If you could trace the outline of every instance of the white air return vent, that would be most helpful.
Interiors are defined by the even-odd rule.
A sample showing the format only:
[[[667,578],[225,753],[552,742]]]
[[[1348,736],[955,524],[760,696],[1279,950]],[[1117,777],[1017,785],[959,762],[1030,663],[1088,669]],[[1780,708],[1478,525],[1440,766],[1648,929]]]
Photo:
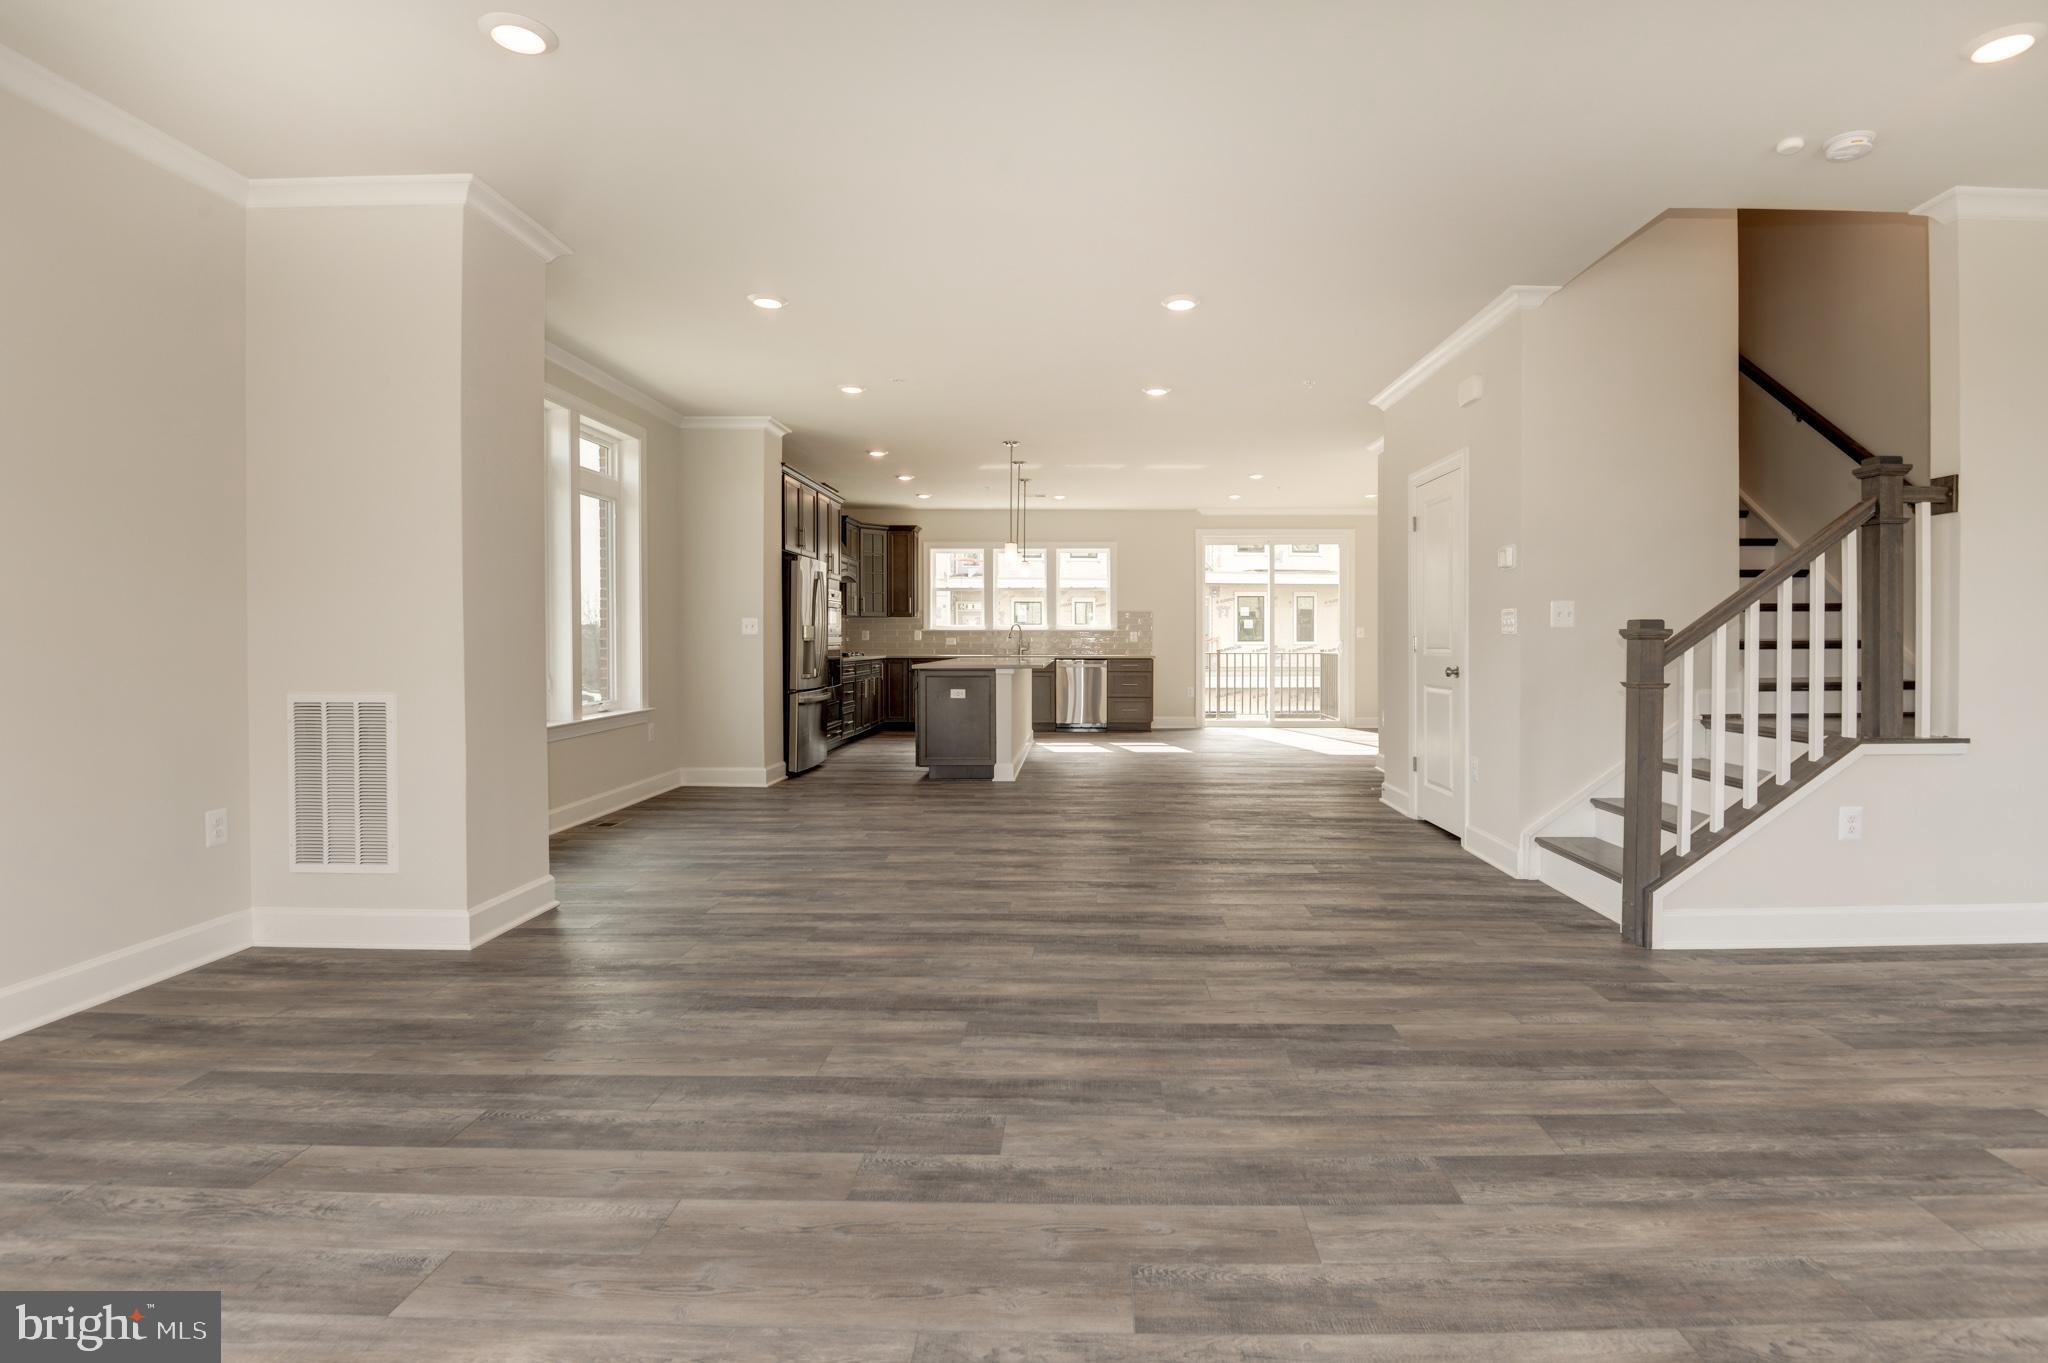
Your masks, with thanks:
[[[289,730],[291,866],[293,870],[347,872],[395,870],[392,803],[393,701],[389,695],[337,696],[289,696]]]

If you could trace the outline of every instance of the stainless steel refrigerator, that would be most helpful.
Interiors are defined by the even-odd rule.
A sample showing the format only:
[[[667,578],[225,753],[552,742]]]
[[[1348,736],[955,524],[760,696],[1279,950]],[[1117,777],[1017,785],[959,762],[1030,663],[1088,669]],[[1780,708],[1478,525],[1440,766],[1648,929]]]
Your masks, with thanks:
[[[784,645],[786,700],[786,771],[792,776],[823,763],[826,753],[826,714],[829,701],[828,608],[829,581],[823,559],[799,555],[785,558],[784,615],[785,632]]]

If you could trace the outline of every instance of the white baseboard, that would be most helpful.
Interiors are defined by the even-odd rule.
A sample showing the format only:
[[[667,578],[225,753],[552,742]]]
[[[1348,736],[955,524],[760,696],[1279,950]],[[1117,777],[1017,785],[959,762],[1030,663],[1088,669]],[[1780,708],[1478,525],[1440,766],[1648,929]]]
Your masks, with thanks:
[[[1415,819],[1415,815],[1412,795],[1409,790],[1396,786],[1390,782],[1383,782],[1381,801],[1406,818]]]
[[[1531,878],[1521,854],[1519,845],[1468,824],[1462,843],[1468,852],[1505,873],[1518,879]]]
[[[740,788],[766,788],[782,781],[786,776],[785,763],[778,762],[766,767],[684,767],[677,774],[680,778],[678,784],[686,786]]]
[[[1734,908],[1659,911],[1654,919],[1653,946],[1659,949],[1716,949],[1721,950],[1903,946],[1959,946],[2048,943],[2048,903],[1999,904]]]
[[[555,881],[551,874],[539,877],[471,908],[468,946],[478,946],[543,913],[558,907]]]
[[[233,954],[251,945],[250,914],[240,910],[0,989],[0,1038],[13,1036]]]
[[[259,907],[252,910],[254,944],[267,947],[382,950],[437,950],[466,951],[557,905],[554,882],[549,874],[468,909],[295,908]]]
[[[1620,923],[1620,883],[1554,852],[1538,849],[1535,879],[1613,922]]]
[[[1196,729],[1202,727],[1198,718],[1191,716],[1155,716],[1151,726],[1153,730],[1175,730]]]
[[[683,771],[676,770],[657,773],[650,777],[553,808],[549,811],[549,832],[551,836],[686,784]]]

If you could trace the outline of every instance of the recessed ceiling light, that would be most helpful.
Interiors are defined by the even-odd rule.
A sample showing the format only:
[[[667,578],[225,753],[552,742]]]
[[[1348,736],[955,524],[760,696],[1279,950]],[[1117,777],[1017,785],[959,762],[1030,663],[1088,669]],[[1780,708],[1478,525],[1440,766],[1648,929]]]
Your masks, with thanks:
[[[1240,494],[1228,494],[1228,500],[1241,500]]]
[[[748,299],[756,308],[769,311],[780,310],[786,306],[786,300],[777,296],[761,294],[749,294]]]
[[[865,391],[864,387],[857,385],[841,385],[838,390],[843,394],[851,396],[857,396],[863,394]]]
[[[1868,130],[1856,130],[1835,135],[1824,144],[1823,153],[1825,159],[1831,162],[1848,162],[1868,156],[1875,148],[1875,134]]]
[[[924,500],[931,499],[932,495],[928,492],[922,492],[915,494],[917,499]]]
[[[866,452],[870,458],[879,459],[887,456],[888,451],[883,449],[871,449]]]
[[[1066,494],[1053,494],[1052,499],[1055,500],[1066,500]]]
[[[906,482],[913,481],[915,475],[905,473],[896,475],[896,480],[900,482]]]
[[[1190,295],[1179,294],[1168,297],[1162,301],[1162,306],[1171,312],[1182,313],[1191,311],[1199,306],[1200,300]]]
[[[537,56],[553,51],[558,45],[558,38],[553,30],[535,20],[520,15],[502,12],[484,14],[478,21],[478,28],[501,48],[518,55]]]
[[[2019,56],[2034,47],[2048,26],[2037,22],[2009,26],[1981,35],[1972,42],[1968,51],[1969,59],[1976,64],[1994,64]]]
[[[1152,398],[1159,398],[1167,395],[1173,390],[1169,387],[1159,386],[1145,387],[1142,391],[1145,396]]]
[[[1262,480],[1264,476],[1263,474],[1253,474],[1248,476],[1249,480],[1256,481]]]

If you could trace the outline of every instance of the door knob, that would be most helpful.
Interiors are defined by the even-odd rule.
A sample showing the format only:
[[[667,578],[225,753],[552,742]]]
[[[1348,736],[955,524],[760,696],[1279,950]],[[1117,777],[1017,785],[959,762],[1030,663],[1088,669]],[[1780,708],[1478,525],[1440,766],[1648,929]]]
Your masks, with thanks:
[[[1457,678],[1461,676],[1461,667],[1455,666],[1449,666],[1444,669],[1444,675],[1448,678]]]

